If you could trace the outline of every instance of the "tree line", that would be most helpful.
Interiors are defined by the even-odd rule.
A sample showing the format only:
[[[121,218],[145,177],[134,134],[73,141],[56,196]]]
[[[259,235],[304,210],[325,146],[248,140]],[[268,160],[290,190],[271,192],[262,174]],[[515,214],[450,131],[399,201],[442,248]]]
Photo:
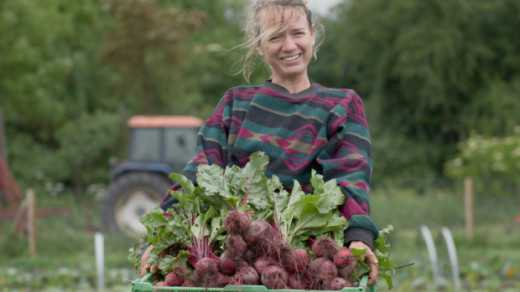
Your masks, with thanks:
[[[226,89],[245,82],[238,72],[243,52],[239,45],[243,42],[241,22],[247,0],[88,0],[82,1],[52,0],[43,5],[34,0],[2,0],[0,6],[0,102],[4,115],[9,163],[14,176],[23,185],[29,186],[34,183],[59,182],[75,188],[108,181],[109,157],[124,158],[126,147],[126,119],[135,114],[195,115],[206,119]],[[374,178],[411,177],[437,177],[446,175],[444,165],[461,150],[456,146],[474,133],[486,136],[510,136],[518,123],[520,76],[520,42],[515,29],[520,26],[520,2],[515,0],[425,1],[344,0],[327,15],[315,17],[326,29],[318,34],[326,38],[316,61],[310,64],[311,80],[332,87],[353,88],[365,101],[373,143]],[[252,83],[259,83],[268,78],[265,68],[259,67],[252,76]]]

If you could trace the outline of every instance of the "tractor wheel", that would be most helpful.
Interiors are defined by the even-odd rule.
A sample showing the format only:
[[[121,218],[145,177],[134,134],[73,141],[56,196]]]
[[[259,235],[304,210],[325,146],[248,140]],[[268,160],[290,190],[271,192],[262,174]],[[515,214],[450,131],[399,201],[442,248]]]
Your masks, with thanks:
[[[145,214],[151,209],[158,206],[169,188],[172,186],[172,181],[163,175],[139,172],[135,172],[122,175],[109,185],[101,206],[101,216],[105,229],[112,229],[122,232],[131,237],[137,238],[146,234],[146,228],[140,223],[139,218]]]

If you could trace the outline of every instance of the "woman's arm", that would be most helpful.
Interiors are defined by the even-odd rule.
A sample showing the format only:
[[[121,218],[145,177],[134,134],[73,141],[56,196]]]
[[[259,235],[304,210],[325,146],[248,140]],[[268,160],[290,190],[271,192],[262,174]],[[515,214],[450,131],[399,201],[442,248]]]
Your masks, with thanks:
[[[340,209],[340,213],[350,222],[346,234],[346,246],[351,241],[364,241],[369,247],[373,247],[373,241],[378,235],[378,229],[370,217],[370,204],[369,187],[372,171],[371,148],[370,136],[366,120],[364,106],[360,97],[353,91],[348,91],[345,99],[331,111],[324,124],[327,128],[328,142],[323,151],[319,154],[318,161],[323,169],[323,175],[326,180],[335,179],[345,195],[346,199],[345,203]]]

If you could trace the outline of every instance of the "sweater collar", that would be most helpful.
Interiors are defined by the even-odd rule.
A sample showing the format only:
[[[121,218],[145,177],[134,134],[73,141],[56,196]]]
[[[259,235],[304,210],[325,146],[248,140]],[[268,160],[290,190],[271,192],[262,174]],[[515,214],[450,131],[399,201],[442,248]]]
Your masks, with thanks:
[[[264,83],[264,87],[271,90],[283,95],[288,96],[295,98],[298,98],[308,96],[314,94],[318,91],[318,87],[316,83],[311,83],[310,87],[300,92],[293,94],[289,92],[286,88],[280,85],[274,83],[273,84],[271,80],[266,80]]]

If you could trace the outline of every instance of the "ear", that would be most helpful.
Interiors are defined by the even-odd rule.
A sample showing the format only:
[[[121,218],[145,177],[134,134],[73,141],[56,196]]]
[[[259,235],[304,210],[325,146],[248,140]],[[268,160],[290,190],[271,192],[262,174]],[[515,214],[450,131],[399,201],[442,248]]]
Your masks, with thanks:
[[[257,51],[260,56],[264,57],[265,55],[263,48],[261,45],[260,41],[258,44],[257,42],[256,49]]]

